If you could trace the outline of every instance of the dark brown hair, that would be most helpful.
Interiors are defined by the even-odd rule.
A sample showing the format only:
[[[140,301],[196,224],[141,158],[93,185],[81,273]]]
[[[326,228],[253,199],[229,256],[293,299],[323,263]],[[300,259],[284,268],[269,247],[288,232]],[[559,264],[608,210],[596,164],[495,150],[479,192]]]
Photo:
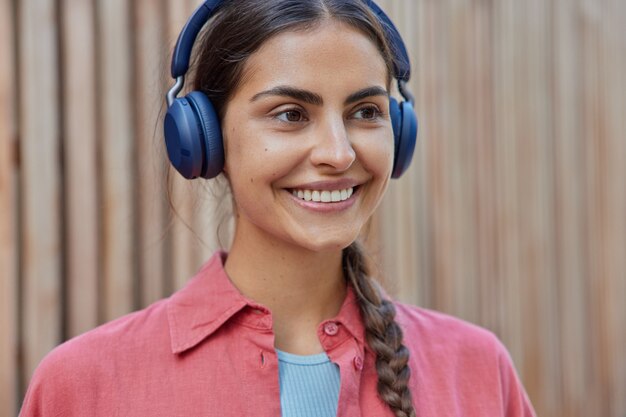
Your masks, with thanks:
[[[333,19],[349,25],[360,31],[376,44],[388,68],[388,81],[392,80],[393,66],[393,57],[379,21],[361,0],[233,0],[225,2],[215,14],[196,43],[193,89],[204,92],[212,102],[222,119],[229,99],[242,81],[244,65],[248,57],[261,47],[263,43],[273,36],[286,31],[305,30],[314,28],[325,20]],[[395,309],[393,303],[385,299],[377,283],[370,277],[366,266],[364,253],[357,241],[343,250],[343,268],[346,279],[355,290],[366,331],[367,343],[376,354],[376,367],[378,375],[378,393],[398,417],[407,417],[415,415],[408,383],[410,375],[408,364],[409,352],[403,344],[402,330],[395,321]]]

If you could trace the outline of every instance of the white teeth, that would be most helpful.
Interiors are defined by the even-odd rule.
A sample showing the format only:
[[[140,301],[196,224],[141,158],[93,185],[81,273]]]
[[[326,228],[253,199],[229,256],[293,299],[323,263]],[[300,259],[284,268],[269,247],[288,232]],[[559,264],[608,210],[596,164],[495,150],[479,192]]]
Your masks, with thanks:
[[[331,202],[338,202],[348,200],[352,195],[355,188],[351,187],[350,188],[338,190],[304,190],[296,189],[292,190],[292,194],[296,197],[305,201],[322,202],[326,203]]]

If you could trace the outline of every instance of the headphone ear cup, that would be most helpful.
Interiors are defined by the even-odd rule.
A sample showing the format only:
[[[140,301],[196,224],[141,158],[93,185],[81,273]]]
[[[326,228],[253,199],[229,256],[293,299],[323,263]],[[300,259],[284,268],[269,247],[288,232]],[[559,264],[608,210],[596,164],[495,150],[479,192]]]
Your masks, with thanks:
[[[390,117],[392,125],[394,137],[394,162],[395,160],[395,156],[397,153],[397,147],[399,138],[401,133],[402,117],[401,110],[398,102],[394,97],[390,97],[389,107]]]
[[[186,179],[192,179],[197,177],[201,174],[203,153],[201,141],[199,139],[202,133],[199,130],[199,124],[194,110],[187,97],[181,97],[176,99],[168,108],[164,121],[164,132],[166,147],[169,159],[176,170]]]
[[[412,159],[417,139],[418,125],[417,117],[410,102],[406,101],[399,103],[392,97],[390,100],[390,113],[394,134],[394,163],[391,177],[395,179],[400,177],[408,168]]]
[[[217,176],[223,170],[224,157],[222,137],[219,119],[209,99],[201,92],[195,91],[182,98],[177,98],[168,109],[164,122],[164,133],[168,156],[173,166],[184,178],[191,179],[199,177],[210,178]]]
[[[202,137],[203,160],[201,176],[208,179],[216,177],[222,172],[224,165],[224,154],[222,132],[218,116],[213,105],[206,95],[199,91],[193,91],[187,96],[193,106],[201,125]]]

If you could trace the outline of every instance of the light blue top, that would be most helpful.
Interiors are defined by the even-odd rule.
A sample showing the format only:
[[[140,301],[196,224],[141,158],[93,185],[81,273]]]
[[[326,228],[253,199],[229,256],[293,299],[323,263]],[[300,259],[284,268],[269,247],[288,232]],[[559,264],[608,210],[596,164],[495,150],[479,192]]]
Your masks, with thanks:
[[[279,362],[280,397],[281,401],[282,417],[336,417],[340,385],[340,378],[339,367],[330,361],[326,353],[303,356],[276,350]]]

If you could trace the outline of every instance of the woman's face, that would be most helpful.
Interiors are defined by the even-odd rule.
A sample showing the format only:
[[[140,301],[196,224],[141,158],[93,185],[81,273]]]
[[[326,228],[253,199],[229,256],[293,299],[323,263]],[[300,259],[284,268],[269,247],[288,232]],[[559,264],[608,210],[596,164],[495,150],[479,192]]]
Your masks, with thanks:
[[[318,251],[342,249],[354,241],[380,201],[389,179],[393,160],[393,134],[389,116],[388,80],[387,67],[375,44],[360,32],[346,25],[330,20],[311,30],[286,32],[269,39],[245,64],[243,81],[227,104],[223,125],[226,158],[225,171],[231,184],[237,211],[237,226],[236,239],[267,239]]]

